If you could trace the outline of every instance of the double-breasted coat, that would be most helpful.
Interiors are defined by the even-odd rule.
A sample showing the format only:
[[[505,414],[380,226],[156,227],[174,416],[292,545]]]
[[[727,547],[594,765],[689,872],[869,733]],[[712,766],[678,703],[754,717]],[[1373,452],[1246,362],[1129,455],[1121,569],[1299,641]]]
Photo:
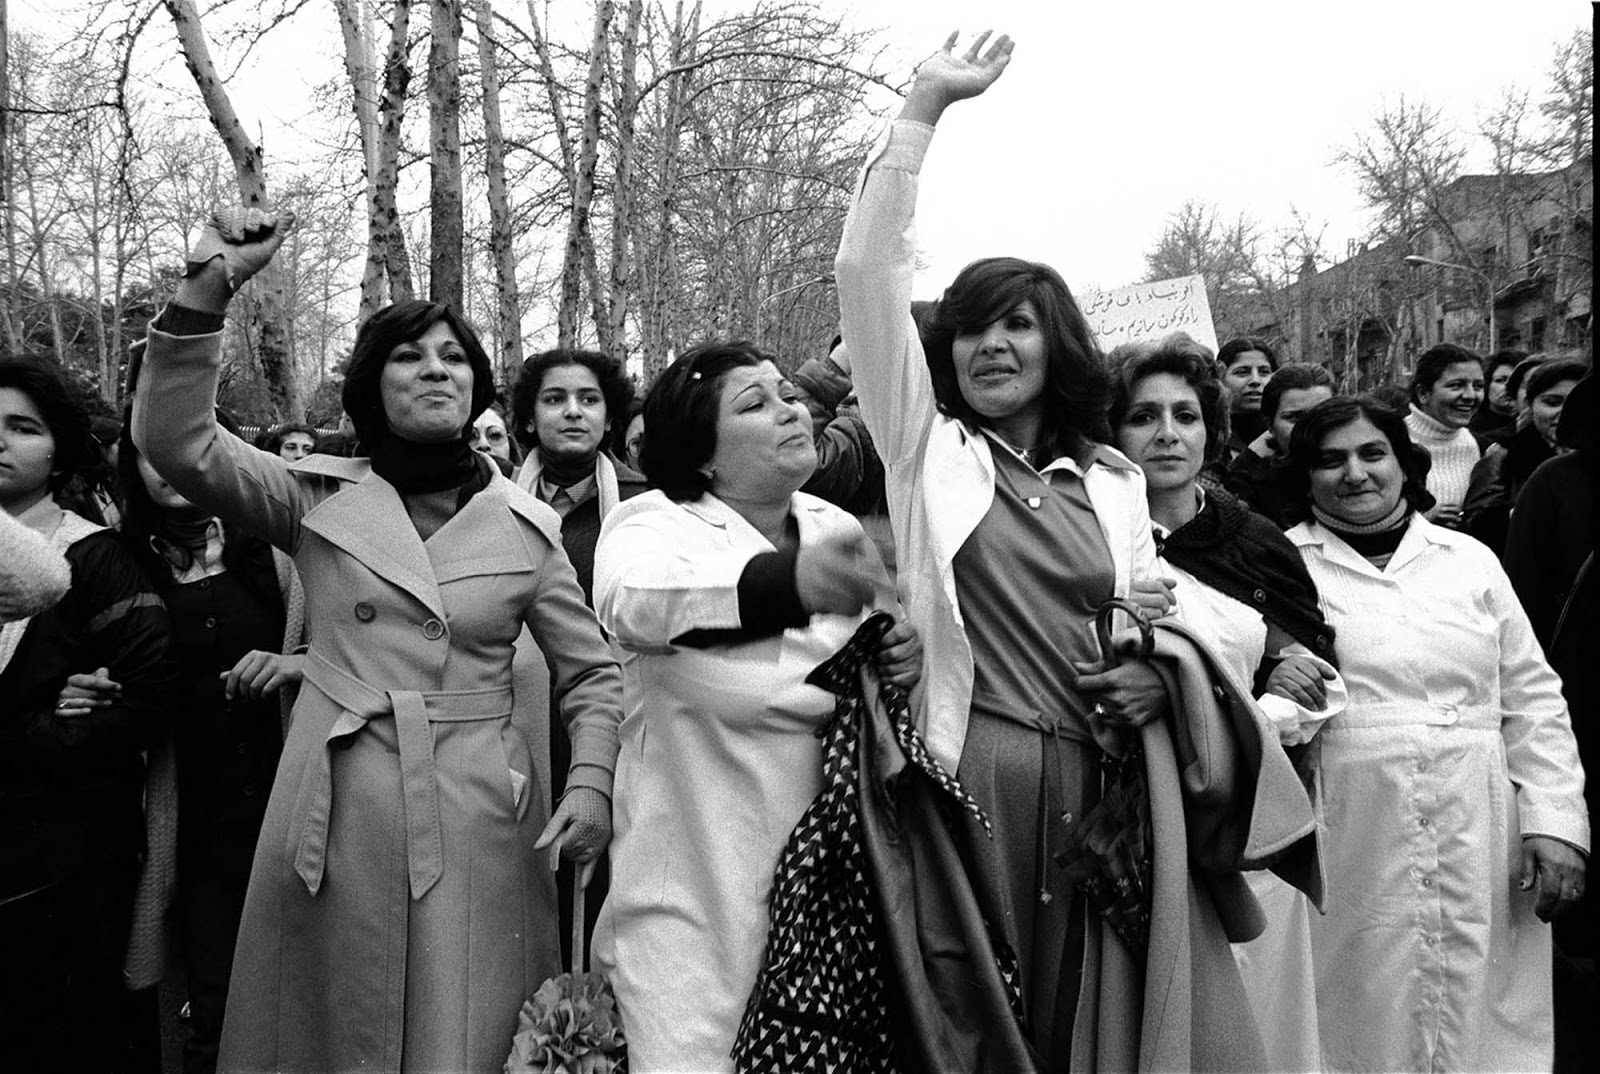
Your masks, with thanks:
[[[220,1070],[499,1070],[505,1061],[521,1001],[559,968],[553,881],[545,856],[532,848],[550,812],[525,732],[513,717],[512,646],[525,623],[546,656],[558,705],[575,745],[567,782],[610,793],[620,715],[620,674],[560,545],[557,515],[498,475],[425,542],[395,489],[361,460],[313,456],[291,466],[216,429],[211,413],[221,335],[176,337],[152,330],[133,419],[135,442],[164,476],[190,500],[292,553],[304,584],[311,651],[255,856],[233,967]]]

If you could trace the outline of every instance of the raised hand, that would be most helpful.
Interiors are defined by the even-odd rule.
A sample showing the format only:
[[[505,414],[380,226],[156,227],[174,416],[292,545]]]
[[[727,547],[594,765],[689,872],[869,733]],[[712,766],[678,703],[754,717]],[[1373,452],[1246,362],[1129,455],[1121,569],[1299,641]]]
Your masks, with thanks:
[[[208,222],[191,233],[184,283],[180,285],[179,302],[203,309],[219,309],[226,305],[227,298],[268,263],[293,228],[295,216],[291,211],[270,211],[236,206],[216,211]]]
[[[900,117],[932,124],[949,104],[981,94],[998,79],[1010,60],[1013,44],[1009,36],[1001,35],[985,51],[984,47],[992,33],[986,30],[960,55],[955,50],[960,33],[953,32],[942,47],[918,67],[913,84]]]

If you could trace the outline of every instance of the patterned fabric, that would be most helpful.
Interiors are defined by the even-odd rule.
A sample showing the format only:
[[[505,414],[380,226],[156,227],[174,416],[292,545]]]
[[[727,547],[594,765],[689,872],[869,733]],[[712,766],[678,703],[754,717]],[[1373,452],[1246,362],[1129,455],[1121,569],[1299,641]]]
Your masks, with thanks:
[[[867,619],[841,651],[813,671],[806,681],[838,696],[835,713],[817,734],[825,739],[824,787],[798,823],[780,857],[774,882],[766,957],[737,1036],[733,1054],[736,1071],[783,1074],[899,1071],[887,1001],[887,982],[877,905],[866,873],[857,760],[866,707],[865,684],[876,679],[862,674],[893,620],[881,612]],[[889,683],[877,685],[901,748],[910,760],[988,828],[988,818],[954,778],[932,759],[912,722],[905,693]],[[1007,989],[1013,990],[1016,976],[1013,958]]]

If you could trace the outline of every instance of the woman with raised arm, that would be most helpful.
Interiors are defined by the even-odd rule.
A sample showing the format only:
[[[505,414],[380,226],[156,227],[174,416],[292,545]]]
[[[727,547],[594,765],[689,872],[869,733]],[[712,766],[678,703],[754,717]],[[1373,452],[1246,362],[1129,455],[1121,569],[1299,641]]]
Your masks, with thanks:
[[[981,94],[1003,73],[1012,42],[984,35],[958,55],[955,35],[920,67],[899,118],[870,158],[836,260],[843,336],[865,419],[883,461],[906,612],[928,652],[923,723],[931,754],[964,783],[993,822],[992,840],[974,820],[962,830],[967,871],[999,960],[1013,970],[1015,1020],[980,1027],[982,1052],[1023,1068],[1250,1065],[1262,1059],[1227,943],[1198,944],[1182,968],[1196,986],[1172,988],[1166,960],[1149,985],[1166,996],[1158,1007],[1145,1003],[1144,962],[1088,910],[1059,859],[1069,826],[1097,801],[1102,756],[1096,733],[1141,726],[1167,707],[1160,678],[1138,660],[1101,672],[1093,623],[1109,598],[1130,596],[1158,615],[1172,605],[1167,586],[1153,578],[1155,552],[1142,472],[1111,446],[1105,412],[1110,387],[1090,328],[1061,277],[1047,265],[994,257],[968,265],[945,292],[920,338],[911,314],[917,174],[939,117],[949,104]]]
[[[219,1069],[226,1071],[494,1071],[502,1069],[522,1001],[559,968],[553,876],[538,851],[553,842],[566,857],[591,862],[607,844],[620,696],[619,670],[561,548],[558,517],[471,449],[471,419],[488,405],[493,391],[489,361],[470,326],[447,305],[408,300],[379,310],[358,331],[342,395],[364,454],[353,459],[314,455],[292,465],[219,430],[213,412],[224,310],[237,286],[271,260],[293,219],[239,209],[204,230],[174,299],[153,324],[133,418],[134,442],[160,475],[193,504],[293,555],[305,587],[309,652],[248,885],[224,1022]],[[543,777],[513,710],[512,647],[525,623],[544,654],[573,747],[566,794],[550,818]]]

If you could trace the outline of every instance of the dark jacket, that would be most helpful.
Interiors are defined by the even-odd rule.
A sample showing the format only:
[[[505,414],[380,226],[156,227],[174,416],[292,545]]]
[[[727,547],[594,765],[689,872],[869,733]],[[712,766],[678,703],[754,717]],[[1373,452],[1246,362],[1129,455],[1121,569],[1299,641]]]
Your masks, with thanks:
[[[1538,466],[1555,455],[1555,451],[1530,423],[1501,443],[1491,445],[1473,468],[1462,508],[1462,528],[1503,557],[1511,512],[1524,485]]]
[[[165,729],[162,701],[167,684],[168,616],[159,597],[118,538],[108,530],[83,537],[66,550],[74,584],[60,603],[31,619],[0,679],[0,899],[26,893],[106,862],[134,860],[143,849],[144,750],[157,743]],[[55,715],[59,694],[70,674],[92,671],[103,666],[123,689],[119,700],[84,717],[62,718]]]
[[[1263,456],[1248,448],[1236,456],[1224,472],[1222,484],[1227,491],[1240,500],[1252,511],[1269,520],[1281,530],[1286,530],[1293,525],[1284,492],[1286,461],[1276,456]]]

